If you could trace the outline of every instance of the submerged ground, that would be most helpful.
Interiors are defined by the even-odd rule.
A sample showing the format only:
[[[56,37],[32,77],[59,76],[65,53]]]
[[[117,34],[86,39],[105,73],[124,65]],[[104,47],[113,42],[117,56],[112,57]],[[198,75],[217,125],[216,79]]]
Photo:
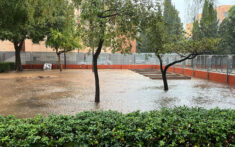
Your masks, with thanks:
[[[129,70],[100,70],[101,101],[98,105],[94,103],[94,77],[91,70],[66,70],[61,73],[55,70],[53,71],[25,71],[22,73],[8,73],[0,74],[0,115],[7,115],[12,114],[18,117],[32,117],[39,113],[45,115],[52,114],[69,114],[73,115],[84,110],[115,110],[126,113],[138,110],[145,111],[163,108],[161,107],[187,106],[191,107],[192,106],[208,108],[208,109],[217,107],[224,108],[230,108],[235,109],[235,87],[225,85],[197,79],[187,80],[173,80],[169,81],[169,86],[170,90],[167,92],[163,92],[163,85],[161,80],[152,80]]]

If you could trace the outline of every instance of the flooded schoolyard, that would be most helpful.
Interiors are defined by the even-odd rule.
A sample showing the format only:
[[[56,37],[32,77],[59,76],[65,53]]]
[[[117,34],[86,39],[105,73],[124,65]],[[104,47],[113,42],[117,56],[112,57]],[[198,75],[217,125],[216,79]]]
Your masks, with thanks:
[[[152,80],[139,74],[129,70],[99,70],[101,91],[101,100],[100,104],[94,104],[94,91],[95,93],[94,77],[91,70],[66,70],[61,73],[56,70],[52,71],[25,71],[21,73],[8,73],[0,74],[0,115],[7,115],[11,114],[20,117],[32,117],[38,114],[46,115],[53,114],[69,114],[73,115],[79,112],[87,110],[115,110],[126,113],[138,110],[143,111],[147,111],[157,109],[164,107],[186,106],[193,107],[203,107],[208,109],[217,107],[222,108],[228,108],[235,109],[235,87],[230,86],[197,79],[185,80],[169,80],[169,86],[170,90],[167,92],[163,92],[163,85],[161,80]]]

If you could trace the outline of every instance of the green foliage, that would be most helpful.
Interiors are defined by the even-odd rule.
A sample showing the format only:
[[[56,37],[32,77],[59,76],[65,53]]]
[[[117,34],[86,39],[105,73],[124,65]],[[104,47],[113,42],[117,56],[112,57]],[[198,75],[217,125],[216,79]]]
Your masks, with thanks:
[[[183,29],[181,21],[178,15],[178,12],[173,5],[172,6],[171,0],[165,0],[164,3],[164,11],[162,16],[161,5],[157,4],[154,9],[154,10],[151,9],[146,13],[144,21],[144,26],[141,26],[141,31],[139,36],[137,40],[137,51],[144,52],[153,52],[166,53],[163,49],[164,44],[169,43],[175,42],[180,40],[183,39]]]
[[[202,16],[199,24],[198,20],[195,20],[193,27],[192,36],[193,39],[197,40],[201,38],[217,38],[218,36],[218,27],[217,12],[214,8],[214,2],[209,0],[205,0],[203,8]]]
[[[170,42],[181,39],[183,36],[183,26],[180,19],[179,14],[179,13],[173,5],[171,1],[172,0],[164,0],[164,10],[163,14],[164,20],[166,24],[167,28],[168,35],[167,39],[169,43]]]
[[[151,45],[147,35],[145,32],[141,32],[138,37],[137,40],[136,52],[141,53],[147,53],[151,52],[149,53],[154,52],[148,47]]]
[[[221,48],[220,53],[230,53],[235,54],[235,40],[234,42],[235,38],[235,6],[233,6],[229,11],[228,13],[228,17],[224,19],[220,26],[219,30],[219,34],[222,40],[221,44]]]
[[[5,0],[0,0],[0,17],[1,15],[0,24],[0,40],[8,40],[14,44],[15,52],[16,55],[15,58],[16,71],[22,71],[20,52],[24,43],[25,39],[32,39],[33,43],[37,43],[45,38],[49,31],[51,26],[56,25],[60,25],[54,22],[59,18],[53,19],[56,14],[53,10],[56,5],[52,5],[51,1],[52,2],[59,4],[60,0]]]
[[[50,33],[46,42],[46,45],[51,47],[57,50],[59,50],[59,49],[65,52],[68,52],[81,47],[79,38],[77,37],[79,36],[77,36],[71,32],[60,32],[56,30],[53,30],[51,29]]]
[[[0,73],[3,72],[5,72],[10,71],[15,69],[15,64],[10,62],[5,62],[1,63],[0,61]]]
[[[179,41],[175,43],[169,43],[164,45],[164,51],[167,53],[177,53],[183,55],[191,53],[200,55],[198,54],[212,53],[218,50],[219,44],[221,40],[220,39],[208,38],[202,38],[201,40],[197,40],[187,39]]]
[[[131,46],[131,41],[135,39],[138,28],[138,23],[139,23],[138,19],[137,2],[130,0],[99,0],[91,1],[83,0],[85,1],[77,0],[73,0],[77,3],[81,13],[80,13],[79,17],[82,34],[82,38],[84,43],[87,47],[94,48],[98,47],[100,40],[104,40],[105,47],[110,47],[114,53],[115,52],[119,51],[122,53],[126,53],[130,52]]]
[[[162,15],[162,13],[160,5],[158,5],[158,9],[154,11],[149,11],[149,15],[145,16],[146,19],[144,20],[145,22],[144,26],[142,26],[140,36],[139,36],[137,41],[138,45],[138,50],[140,50],[142,52],[156,52],[157,49],[163,50],[163,46],[168,40],[168,28],[166,24]]]
[[[211,38],[211,37],[215,38],[218,37],[218,27],[217,12],[214,8],[214,3],[207,0],[205,0],[204,6],[203,8],[202,17],[200,22],[202,34],[202,37],[206,37]]]
[[[79,34],[78,35],[79,28],[76,27],[75,15],[75,9],[73,5],[73,3],[70,3],[66,0],[59,0],[59,2],[57,1],[51,1],[51,3],[54,7],[54,8],[50,13],[54,14],[53,15],[50,19],[51,23],[50,30],[47,37],[46,45],[51,47],[52,48],[56,49],[56,52],[59,53],[59,49],[62,52],[68,52],[81,47],[80,43]]]
[[[235,145],[235,110],[226,110],[216,109],[208,110],[200,108],[194,108],[178,107],[180,108],[168,109],[163,109],[160,111],[154,111],[141,113],[139,112],[135,112],[128,114],[124,114],[117,112],[110,111],[104,112],[84,112],[80,113],[75,116],[56,116],[52,115],[45,118],[38,116],[32,119],[18,119],[13,116],[4,117],[0,117],[0,145],[3,146],[230,146]]]
[[[44,20],[43,22],[45,16],[42,15],[45,14],[40,12],[45,11],[42,4],[42,0],[1,0],[0,3],[0,13],[1,17],[0,24],[0,39],[3,40],[8,40],[14,43],[18,43],[27,38],[31,39],[35,42],[42,40],[46,36],[43,32],[45,28],[42,28],[46,25],[43,25]]]
[[[201,36],[200,25],[198,21],[199,20],[195,20],[193,24],[192,35],[192,39],[195,40],[200,40],[202,35]]]

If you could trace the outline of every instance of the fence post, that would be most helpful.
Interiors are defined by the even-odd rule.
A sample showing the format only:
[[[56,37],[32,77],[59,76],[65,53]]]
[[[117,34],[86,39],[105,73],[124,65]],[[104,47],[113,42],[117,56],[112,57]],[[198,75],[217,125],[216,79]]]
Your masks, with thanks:
[[[222,62],[220,64],[221,68],[221,72],[223,72],[223,56],[222,56],[220,61]]]
[[[226,79],[226,83],[229,84],[229,75],[230,71],[229,70],[231,66],[231,71],[232,73],[232,64],[233,60],[232,56],[228,56],[227,59],[227,66]],[[230,57],[231,59],[231,65],[230,64],[229,60],[230,62]]]
[[[175,68],[176,64],[174,65],[173,66],[173,71],[175,74]],[[177,58],[175,54],[175,60],[176,62],[176,58]]]
[[[210,67],[212,64],[211,65],[212,60],[212,56],[208,56],[208,62],[205,58],[207,64],[206,68],[207,66],[207,80],[209,80],[209,75]]]
[[[136,70],[136,52],[134,55],[134,67]]]
[[[204,67],[206,71],[206,55],[204,55]]]
[[[194,78],[195,74],[195,68],[194,70],[195,66],[195,60],[193,60],[197,58],[192,59],[193,63],[192,64],[193,76]]]
[[[184,74],[184,70],[186,62],[185,60],[182,64],[183,64],[182,68],[183,66],[182,71],[183,76]]]

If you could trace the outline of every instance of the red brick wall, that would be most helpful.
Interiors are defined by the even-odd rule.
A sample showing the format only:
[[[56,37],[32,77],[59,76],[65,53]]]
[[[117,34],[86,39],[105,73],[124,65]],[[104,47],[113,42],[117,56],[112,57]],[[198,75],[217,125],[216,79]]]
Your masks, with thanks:
[[[196,78],[207,79],[207,72],[201,71],[195,71],[195,76]]]
[[[213,73],[209,73],[209,80],[216,82],[223,83],[227,84],[226,83],[226,75],[225,74]]]
[[[228,80],[228,84],[231,85],[235,86],[235,75],[230,75]]]
[[[191,69],[184,69],[184,75],[193,77],[193,70]]]
[[[181,73],[183,73],[183,69],[181,68],[175,67],[175,73],[183,74]]]
[[[174,71],[174,68],[173,67],[169,67],[167,71],[172,72]]]

